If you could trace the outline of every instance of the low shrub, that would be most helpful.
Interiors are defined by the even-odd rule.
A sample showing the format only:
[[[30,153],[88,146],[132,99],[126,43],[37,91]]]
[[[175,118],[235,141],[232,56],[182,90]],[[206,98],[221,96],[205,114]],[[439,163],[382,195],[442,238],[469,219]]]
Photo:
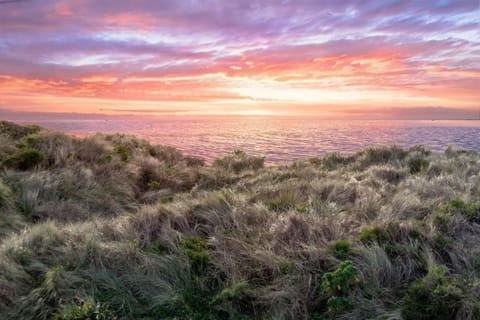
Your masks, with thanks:
[[[359,236],[359,240],[364,243],[369,244],[376,242],[380,244],[383,243],[387,242],[389,238],[387,232],[377,225],[376,227],[364,229]]]
[[[2,163],[6,167],[24,171],[28,170],[40,164],[45,160],[45,156],[39,151],[35,149],[26,149],[14,154],[6,157]]]
[[[192,269],[195,273],[202,273],[210,263],[210,255],[209,251],[210,247],[207,239],[200,237],[187,237],[183,238],[179,245],[180,250],[188,257],[191,263]]]
[[[428,160],[421,158],[417,157],[409,160],[407,164],[410,172],[412,174],[416,174],[427,170],[429,166],[430,162]]]
[[[130,151],[128,147],[123,145],[119,145],[114,148],[116,149],[114,149],[117,154],[120,155],[121,160],[125,162],[130,158]]]
[[[338,268],[333,272],[328,272],[323,275],[322,280],[322,286],[323,292],[328,298],[327,303],[328,309],[328,313],[332,316],[348,310],[352,307],[351,301],[348,297],[349,292],[352,287],[359,283],[359,280],[357,276],[358,270],[349,259],[340,264]]]
[[[213,298],[211,304],[220,304],[218,303],[229,301],[227,302],[237,301],[241,299],[245,292],[247,288],[247,283],[244,281],[240,281],[236,283],[235,283],[230,287],[224,289],[218,294]]]
[[[334,153],[326,155],[325,155],[319,162],[321,166],[329,170],[336,169],[339,167],[343,167],[346,166],[354,161],[356,159],[352,156],[345,156],[338,153]],[[311,162],[314,163],[314,161],[312,158]]]
[[[438,209],[437,218],[438,220],[442,217],[448,217],[454,214],[458,214],[462,215],[467,218],[470,222],[480,223],[480,202],[465,203],[464,201],[459,198],[456,198],[446,205],[442,206]]]
[[[80,299],[78,304],[76,303],[69,304],[64,306],[62,312],[55,315],[55,320],[116,320],[117,318],[114,313],[110,310],[108,305],[105,305],[94,301],[91,297],[84,299]]]
[[[337,258],[342,260],[346,259],[353,254],[353,253],[350,242],[346,240],[341,240],[336,242],[335,243],[331,250],[333,255]]]
[[[408,154],[408,152],[396,146],[389,147],[370,147],[366,149],[358,154],[360,163],[363,167],[372,165],[385,164],[396,160],[400,161],[404,159]]]
[[[232,171],[237,174],[245,170],[256,170],[260,169],[264,167],[264,162],[265,158],[261,157],[249,156],[244,152],[240,150],[234,150],[232,155],[219,159],[215,160],[213,166],[221,168],[230,171]]]
[[[447,268],[444,266],[436,266],[430,270],[428,274],[424,278],[416,280],[410,287],[402,301],[402,314],[405,320],[414,320],[455,319],[457,314],[461,308],[463,296],[462,290],[457,286],[455,282],[447,277]]]
[[[31,125],[23,126],[16,124],[12,122],[4,121],[0,121],[0,134],[4,135],[12,139],[16,140],[21,138],[30,134],[33,134],[38,132],[42,129],[38,126],[36,125]]]

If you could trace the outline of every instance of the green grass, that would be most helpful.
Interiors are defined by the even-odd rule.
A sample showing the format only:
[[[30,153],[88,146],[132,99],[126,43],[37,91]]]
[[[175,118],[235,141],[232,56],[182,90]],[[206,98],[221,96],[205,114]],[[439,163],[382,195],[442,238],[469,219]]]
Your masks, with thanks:
[[[33,126],[27,127],[0,121],[0,315],[0,319],[363,319],[480,319],[480,154],[447,149],[443,155],[419,146],[405,150],[394,146],[372,147],[352,155],[331,154],[319,159],[299,159],[293,163],[279,166],[264,166],[264,159],[238,150],[208,166],[199,158],[183,155],[174,148],[154,145],[132,136],[99,134],[81,139]]]

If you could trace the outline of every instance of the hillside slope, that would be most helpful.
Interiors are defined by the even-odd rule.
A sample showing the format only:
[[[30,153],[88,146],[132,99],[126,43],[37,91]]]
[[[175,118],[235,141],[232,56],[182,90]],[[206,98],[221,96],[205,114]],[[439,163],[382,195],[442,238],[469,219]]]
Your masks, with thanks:
[[[7,122],[0,123],[0,319],[429,319],[480,319],[480,153],[449,148],[441,155],[419,146],[406,151],[394,146],[367,149],[350,156],[333,154],[320,158],[299,160],[284,166],[264,167],[262,158],[252,157],[238,150],[208,166],[200,159],[183,155],[173,148],[153,145],[131,136],[99,134],[81,139],[33,126],[26,127]]]

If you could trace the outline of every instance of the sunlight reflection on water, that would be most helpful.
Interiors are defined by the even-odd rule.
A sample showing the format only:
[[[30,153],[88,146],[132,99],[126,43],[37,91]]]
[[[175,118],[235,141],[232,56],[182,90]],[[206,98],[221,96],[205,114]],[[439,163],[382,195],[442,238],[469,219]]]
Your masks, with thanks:
[[[92,134],[96,132],[112,133],[117,132],[137,135],[155,143],[174,146],[187,154],[200,156],[209,162],[216,158],[221,157],[236,149],[241,149],[250,154],[266,156],[267,163],[275,163],[299,158],[319,156],[331,152],[352,153],[368,146],[394,144],[404,147],[420,144],[424,145],[435,151],[442,151],[449,145],[480,151],[480,121],[390,121],[328,120],[289,118],[164,118],[149,120],[124,120],[43,120],[34,122],[46,127],[80,135]]]

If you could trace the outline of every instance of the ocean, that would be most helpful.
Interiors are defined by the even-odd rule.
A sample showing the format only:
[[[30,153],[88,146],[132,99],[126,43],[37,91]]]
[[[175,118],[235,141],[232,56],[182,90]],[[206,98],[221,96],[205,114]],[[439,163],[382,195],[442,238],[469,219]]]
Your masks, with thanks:
[[[313,118],[242,117],[163,117],[165,118],[134,119],[70,120],[46,119],[31,121],[16,121],[22,123],[35,123],[45,127],[63,131],[67,133],[82,136],[93,134],[97,132],[133,134],[146,139],[153,143],[176,147],[186,154],[202,157],[208,162],[226,155],[237,148],[250,154],[265,156],[267,163],[272,164],[308,157],[315,157],[334,152],[352,153],[369,146],[389,145],[393,144],[403,147],[409,147],[415,145],[424,145],[436,152],[442,152],[450,145],[460,148],[480,151],[480,120],[450,121],[386,120],[325,120]]]

